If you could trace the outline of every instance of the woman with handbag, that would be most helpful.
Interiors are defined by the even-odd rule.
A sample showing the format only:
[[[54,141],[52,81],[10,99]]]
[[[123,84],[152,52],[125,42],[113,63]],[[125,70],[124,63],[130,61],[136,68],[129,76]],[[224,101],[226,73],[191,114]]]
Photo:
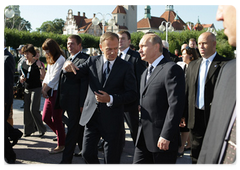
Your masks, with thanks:
[[[41,92],[42,86],[41,82],[42,76],[40,69],[42,69],[37,66],[36,61],[34,58],[35,54],[36,56],[36,51],[34,50],[34,46],[31,44],[26,44],[22,49],[23,54],[26,59],[22,64],[21,68],[22,74],[20,77],[20,81],[21,83],[25,82],[24,99],[24,131],[25,137],[31,136],[31,134],[38,130],[40,135],[38,136],[41,137],[44,135],[46,131],[46,127],[44,125],[42,121],[42,117],[39,111],[41,99]]]
[[[42,120],[56,133],[57,137],[58,144],[56,148],[54,148],[49,152],[53,154],[55,153],[59,153],[63,151],[65,147],[65,132],[64,127],[62,121],[62,109],[55,109],[55,103],[57,95],[58,84],[60,75],[65,59],[63,56],[63,53],[60,48],[56,41],[52,39],[46,39],[41,48],[45,51],[46,55],[47,67],[47,72],[43,81],[43,84],[42,93],[45,100],[43,111],[43,115]]]

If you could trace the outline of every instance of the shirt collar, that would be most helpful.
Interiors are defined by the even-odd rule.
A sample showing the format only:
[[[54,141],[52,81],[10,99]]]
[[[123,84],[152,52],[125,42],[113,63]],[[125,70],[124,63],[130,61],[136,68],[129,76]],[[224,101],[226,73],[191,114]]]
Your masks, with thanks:
[[[103,58],[104,64],[108,61],[103,54]],[[116,59],[115,60],[109,61],[111,65],[113,65]]]
[[[164,57],[162,54],[161,56],[160,56],[151,64],[149,64],[149,68],[152,64],[154,70],[155,68],[161,61]]]
[[[207,60],[211,62],[213,61],[217,53],[216,51],[213,55],[212,55],[207,59],[203,58],[203,61],[206,61]]]
[[[119,55],[121,53],[124,55],[126,55],[130,47],[127,48],[121,52],[122,51],[119,51]]]
[[[69,56],[72,58],[72,62],[75,58],[81,51],[79,51],[79,52],[72,56]]]

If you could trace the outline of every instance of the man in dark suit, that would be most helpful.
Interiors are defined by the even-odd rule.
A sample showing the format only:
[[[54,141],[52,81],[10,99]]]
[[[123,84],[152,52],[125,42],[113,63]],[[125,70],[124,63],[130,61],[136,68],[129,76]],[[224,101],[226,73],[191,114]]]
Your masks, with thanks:
[[[205,134],[199,158],[197,163],[213,164],[217,164],[234,163],[236,159],[236,115],[237,117],[236,108],[236,59],[234,59],[225,64],[220,71],[217,81],[215,86],[214,93],[208,126]],[[224,26],[226,29],[225,33],[228,37],[228,41],[230,45],[236,47],[236,10],[234,6],[220,5],[218,8],[217,15],[216,17],[218,21],[223,21]]]
[[[185,97],[185,82],[183,70],[173,62],[166,60],[162,54],[163,52],[162,40],[159,36],[153,33],[150,33],[143,36],[139,44],[139,52],[143,60],[149,63],[148,69],[145,70],[141,77],[140,92],[140,99],[141,115],[134,156],[133,163],[161,163],[165,164],[170,163],[176,163],[178,148],[180,144],[180,138],[179,125],[181,117],[183,113]]]
[[[9,116],[11,108],[13,101],[13,93],[14,77],[15,67],[15,63],[14,59],[12,55],[7,49],[5,46],[5,39],[4,41],[4,113],[4,139],[5,143],[4,152],[4,156],[7,163],[15,163],[16,157],[16,155],[12,148],[11,144],[8,138],[9,134],[9,128],[13,128],[8,124],[7,120]]]
[[[131,40],[131,36],[129,32],[127,31],[120,31],[119,33],[118,31],[119,41],[119,52],[120,56],[123,60],[127,61],[133,65],[134,73],[135,76],[137,81],[137,89],[138,97],[135,101],[125,105],[124,108],[124,116],[130,130],[132,139],[135,145],[138,128],[139,117],[138,104],[139,106],[140,89],[140,82],[141,76],[144,71],[146,68],[146,62],[142,61],[139,53],[130,49]]]
[[[80,118],[87,92],[88,83],[86,78],[77,79],[76,77],[67,77],[65,74],[61,73],[60,76],[58,90],[58,94],[57,99],[56,106],[62,109],[67,112],[68,118],[68,130],[65,143],[65,148],[63,152],[62,159],[61,163],[71,163],[75,147],[77,142],[81,152],[82,148],[82,144],[84,127],[79,125]],[[82,41],[81,37],[77,35],[72,35],[68,37],[67,46],[69,52],[71,56],[67,59],[77,66],[78,66],[86,61],[88,57],[80,52],[81,49]]]
[[[80,125],[85,126],[83,145],[82,156],[86,163],[99,163],[98,156],[98,143],[101,136],[104,140],[104,159],[105,163],[120,163],[121,152],[122,148],[122,131],[124,124],[123,125],[124,104],[132,102],[136,99],[137,94],[136,89],[136,80],[133,71],[132,65],[118,57],[118,47],[119,39],[117,34],[109,32],[107,32],[100,37],[100,48],[104,55],[91,57],[83,64],[77,67],[68,61],[65,63],[63,68],[68,72],[74,72],[72,73],[65,73],[66,76],[79,78],[86,76],[89,78],[89,85],[87,97],[85,101],[82,114],[80,120]]]
[[[186,103],[188,118],[188,127],[192,136],[192,146],[191,150],[192,158],[192,163],[196,163],[201,149],[202,143],[208,122],[210,113],[210,109],[212,101],[214,88],[219,72],[221,67],[226,63],[227,59],[217,54],[216,49],[216,39],[215,35],[210,32],[204,32],[199,36],[198,41],[198,47],[201,54],[202,58],[191,62],[188,67],[186,77],[187,86],[186,91],[188,97],[188,101]]]

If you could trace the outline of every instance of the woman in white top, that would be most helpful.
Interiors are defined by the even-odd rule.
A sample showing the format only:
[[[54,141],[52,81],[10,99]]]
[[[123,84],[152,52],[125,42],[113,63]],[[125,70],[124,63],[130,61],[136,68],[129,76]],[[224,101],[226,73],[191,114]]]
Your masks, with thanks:
[[[184,71],[184,72],[186,76],[186,71],[190,62],[199,58],[198,54],[196,50],[197,49],[191,48],[188,46],[187,46],[181,50],[182,54],[182,62],[177,62],[177,64],[181,66]],[[186,150],[190,150],[191,148],[191,144],[190,140],[188,140],[189,136],[189,130],[185,124],[181,123],[180,122],[180,126],[181,138],[181,143],[182,143],[181,147],[179,147],[178,151],[178,155],[179,157],[183,156],[184,151]],[[184,148],[186,141],[188,141],[188,142],[186,147]],[[182,120],[181,122],[183,122]],[[185,122],[187,122],[186,120]]]
[[[63,56],[63,53],[60,48],[56,41],[52,39],[46,39],[41,48],[45,51],[46,55],[46,60],[48,64],[47,67],[47,72],[43,81],[43,84],[42,93],[45,100],[43,111],[42,120],[56,133],[57,137],[58,143],[57,147],[51,150],[50,153],[58,153],[63,151],[65,147],[65,132],[64,127],[62,121],[62,109],[54,109],[57,93],[59,78],[65,59]]]

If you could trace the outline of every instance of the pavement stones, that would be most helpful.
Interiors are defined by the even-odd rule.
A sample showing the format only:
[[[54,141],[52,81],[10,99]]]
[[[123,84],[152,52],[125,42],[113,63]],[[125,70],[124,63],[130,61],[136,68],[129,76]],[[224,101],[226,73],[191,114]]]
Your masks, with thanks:
[[[39,135],[37,131],[29,137],[22,137],[18,142],[13,148],[16,154],[16,164],[59,164],[62,157],[62,153],[56,154],[49,154],[49,151],[57,146],[57,142],[52,140],[52,139],[56,137],[55,133],[46,125],[47,131],[42,138],[36,137]],[[134,151],[134,146],[132,140],[130,136],[130,131],[125,123],[126,131],[126,136],[125,140],[126,140],[121,159],[121,164],[132,164]],[[20,108],[24,102],[21,100],[14,99],[13,104],[13,117],[14,127],[17,128],[23,132],[23,109]],[[190,151],[185,152],[183,157],[177,159],[177,164],[191,164]],[[72,163],[75,164],[86,164],[81,157],[73,157]],[[103,152],[99,151],[98,155],[99,157],[100,163],[104,163],[103,160]],[[41,100],[41,105],[40,110],[42,111],[44,103],[44,97]],[[78,146],[76,147],[74,152],[79,152]],[[67,127],[65,130],[67,131]]]

